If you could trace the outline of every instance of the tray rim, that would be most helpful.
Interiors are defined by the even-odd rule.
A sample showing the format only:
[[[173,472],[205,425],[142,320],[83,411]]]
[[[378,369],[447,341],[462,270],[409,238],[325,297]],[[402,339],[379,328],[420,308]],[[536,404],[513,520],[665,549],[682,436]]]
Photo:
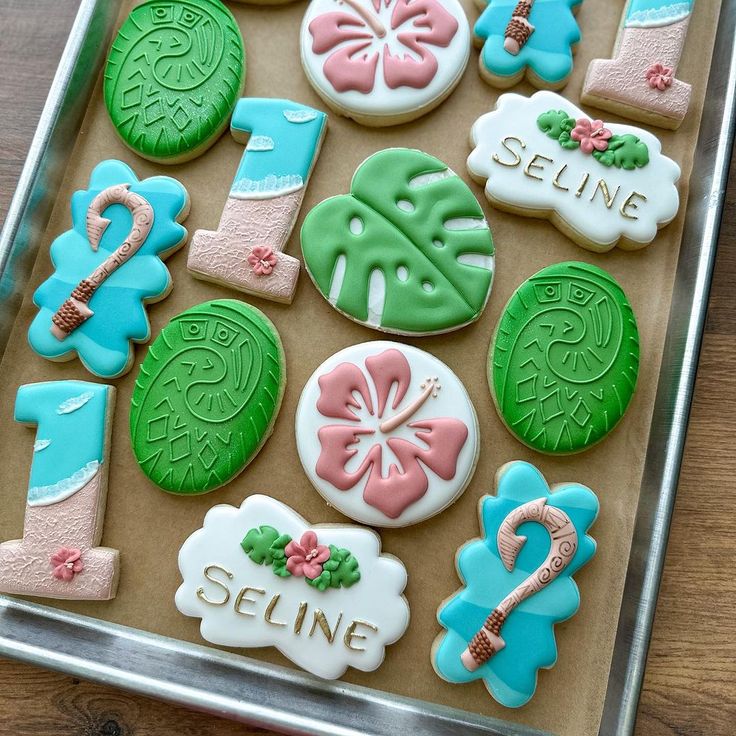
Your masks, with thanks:
[[[0,595],[0,655],[43,667],[284,733],[346,736],[394,734],[404,726],[432,736],[454,733],[506,736],[535,736],[543,733],[527,727],[423,701],[338,682],[326,682],[305,673],[207,647]],[[674,505],[708,303],[736,122],[736,4],[723,0],[711,68],[718,62],[722,74],[710,74],[690,185],[690,193],[632,543],[599,736],[626,736],[633,733]],[[95,81],[103,63],[120,6],[120,0],[81,0],[0,236],[0,351],[4,348],[20,300],[15,260],[34,261],[36,235],[47,223],[53,199],[50,194],[59,185]],[[136,667],[120,668],[121,654]]]

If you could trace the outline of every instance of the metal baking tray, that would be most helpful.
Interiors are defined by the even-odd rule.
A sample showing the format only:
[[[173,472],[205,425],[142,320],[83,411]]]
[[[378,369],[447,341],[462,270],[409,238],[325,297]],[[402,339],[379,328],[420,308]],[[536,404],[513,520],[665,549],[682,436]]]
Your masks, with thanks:
[[[512,723],[344,683],[323,681],[290,669],[0,595],[0,655],[218,715],[291,734],[317,734],[327,736],[386,736],[398,733],[528,736],[542,733]],[[690,194],[648,447],[632,547],[599,736],[627,735],[633,732],[677,486],[723,208],[736,115],[736,2],[726,1],[722,7],[712,63],[720,72],[711,75],[690,185]],[[82,0],[46,103],[0,237],[0,351],[6,344],[50,209],[113,33],[120,4],[112,0]]]

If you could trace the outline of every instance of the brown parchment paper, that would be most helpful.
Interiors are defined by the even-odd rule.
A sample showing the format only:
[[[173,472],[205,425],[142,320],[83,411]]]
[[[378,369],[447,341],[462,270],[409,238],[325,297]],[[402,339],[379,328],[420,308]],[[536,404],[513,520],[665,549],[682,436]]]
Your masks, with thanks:
[[[489,220],[497,250],[497,270],[489,305],[479,322],[452,334],[407,340],[444,360],[463,379],[478,412],[483,446],[473,482],[458,501],[437,517],[410,528],[381,531],[384,550],[401,558],[410,573],[406,593],[411,609],[411,625],[403,639],[388,648],[385,663],[373,674],[349,670],[344,680],[514,721],[568,736],[591,735],[598,731],[624,581],[684,217],[688,181],[702,109],[720,1],[704,0],[696,4],[678,77],[693,84],[691,111],[678,132],[657,131],[665,152],[682,166],[680,215],[645,250],[598,255],[579,248],[546,222],[504,214],[493,209],[467,174],[468,132],[476,117],[493,108],[498,93],[479,78],[477,49],[457,90],[435,111],[413,123],[388,129],[369,129],[331,113],[328,133],[287,252],[301,257],[298,234],[304,214],[323,198],[347,191],[353,170],[371,153],[389,146],[417,147],[439,157],[470,183]],[[549,482],[578,481],[596,490],[602,513],[592,531],[599,552],[576,577],[583,599],[578,615],[555,628],[560,657],[554,670],[540,672],[537,694],[527,706],[512,711],[496,704],[480,681],[465,685],[446,684],[432,671],[429,648],[441,629],[436,620],[436,607],[460,586],[453,561],[457,547],[478,534],[477,506],[483,495],[493,490],[494,474],[503,462],[525,459],[539,466]],[[276,323],[286,349],[288,386],[273,436],[244,473],[226,487],[197,499],[171,496],[154,487],[136,466],[130,445],[128,425],[131,390],[147,347],[138,345],[132,372],[117,381],[118,399],[114,423],[107,512],[103,544],[122,551],[121,580],[117,599],[103,603],[48,601],[53,606],[201,644],[197,620],[180,615],[172,602],[179,582],[176,553],[187,536],[200,526],[207,510],[216,503],[239,505],[247,494],[260,491],[284,501],[313,523],[348,521],[324,502],[303,473],[295,448],[294,415],[301,388],[316,367],[331,354],[347,345],[383,336],[341,317],[319,294],[303,271],[292,306],[247,297]],[[517,442],[498,419],[486,382],[486,357],[492,331],[507,300],[523,280],[550,263],[576,259],[596,263],[618,278],[632,302],[641,331],[641,368],[637,393],[620,427],[604,442],[581,455],[557,458],[540,455]],[[3,458],[1,540],[21,537],[34,432],[12,421],[15,396],[19,384],[43,380],[94,379],[77,360],[59,365],[42,359],[29,348],[25,334],[34,314],[31,293],[50,273],[49,246],[53,238],[70,227],[69,199],[74,190],[86,187],[90,170],[103,158],[118,158],[130,164],[141,178],[163,172],[183,181],[193,201],[187,229],[215,229],[243,149],[227,132],[207,154],[182,166],[165,167],[142,160],[120,143],[109,120],[98,83],[83,124],[0,369],[0,454]],[[246,95],[286,97],[325,109],[302,74],[297,37],[306,3],[269,8],[230,3],[244,36],[247,53]],[[625,1],[587,0],[577,16],[583,32],[573,75],[563,94],[577,104],[589,59],[610,56]],[[169,298],[148,308],[154,337],[172,316],[193,305],[214,298],[238,298],[237,292],[196,280],[186,272],[186,247],[167,261],[175,283]],[[242,650],[246,655],[293,667],[278,651]],[[463,0],[472,26],[479,14],[469,0]],[[523,83],[513,90],[529,95],[535,90]],[[135,3],[124,1],[121,19]]]

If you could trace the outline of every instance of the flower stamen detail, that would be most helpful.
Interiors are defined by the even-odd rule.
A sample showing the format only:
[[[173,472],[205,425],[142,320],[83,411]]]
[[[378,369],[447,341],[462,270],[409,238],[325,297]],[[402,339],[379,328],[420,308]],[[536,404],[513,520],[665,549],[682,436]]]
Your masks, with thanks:
[[[415,401],[390,419],[383,422],[379,425],[381,432],[386,433],[391,432],[399,426],[409,420],[430,397],[436,398],[441,387],[438,376],[428,378],[419,387],[424,390]]]
[[[373,13],[368,9],[364,7],[356,0],[338,0],[338,4],[347,4],[360,16],[376,35],[379,38],[384,38],[386,35],[386,31],[385,27],[377,15]]]

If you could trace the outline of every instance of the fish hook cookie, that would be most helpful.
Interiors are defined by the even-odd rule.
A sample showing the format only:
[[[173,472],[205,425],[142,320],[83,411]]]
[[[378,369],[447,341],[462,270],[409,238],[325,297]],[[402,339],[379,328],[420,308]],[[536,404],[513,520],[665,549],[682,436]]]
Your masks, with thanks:
[[[460,80],[468,62],[470,51],[470,31],[464,11],[458,0],[310,0],[301,29],[301,60],[307,78],[321,98],[334,110],[365,125],[384,126],[408,122],[428,112],[444,101]]]
[[[572,576],[593,557],[597,544],[587,533],[598,516],[599,504],[594,492],[582,485],[567,483],[550,488],[541,473],[529,463],[517,461],[503,465],[496,477],[497,494],[481,499],[479,510],[482,538],[470,541],[458,550],[455,564],[464,587],[439,606],[438,621],[446,629],[434,642],[431,657],[433,666],[441,678],[454,683],[466,683],[481,679],[493,698],[506,707],[520,707],[530,700],[536,689],[539,668],[552,668],[558,659],[554,625],[573,616],[580,606],[580,593]]]
[[[479,451],[479,427],[474,407],[461,381],[447,366],[429,353],[399,343],[379,341],[350,346],[330,357],[315,371],[303,389],[296,416],[297,449],[306,474],[327,502],[349,517],[372,526],[397,527],[417,523],[444,510],[463,493],[474,473]]]
[[[662,154],[660,140],[644,129],[593,119],[566,99],[552,92],[541,91],[528,98],[514,94],[504,94],[498,100],[496,109],[480,117],[471,129],[472,151],[466,163],[471,176],[485,187],[485,193],[490,202],[500,209],[522,215],[549,219],[562,233],[583,247],[600,253],[617,247],[628,250],[643,248],[653,241],[659,229],[671,222],[678,213],[680,201],[677,183],[680,177],[680,166]]]
[[[71,204],[72,228],[55,239],[49,252],[55,271],[34,293],[33,300],[39,311],[29,328],[28,339],[35,352],[49,360],[66,361],[78,356],[89,372],[104,378],[116,378],[127,372],[133,363],[133,343],[149,341],[150,329],[145,306],[166,297],[172,286],[172,279],[163,261],[185,243],[188,231],[181,225],[189,212],[189,197],[184,187],[173,178],[160,176],[139,180],[130,167],[120,161],[108,160],[97,165],[91,175],[88,189],[74,193]]]

